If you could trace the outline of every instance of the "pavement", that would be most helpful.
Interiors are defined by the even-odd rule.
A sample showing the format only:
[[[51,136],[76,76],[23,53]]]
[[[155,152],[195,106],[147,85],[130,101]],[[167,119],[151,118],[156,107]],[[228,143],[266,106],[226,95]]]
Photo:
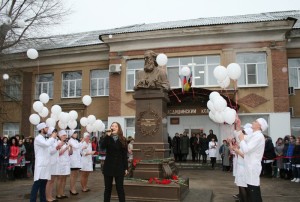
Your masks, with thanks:
[[[181,201],[186,202],[231,202],[235,201],[232,195],[238,193],[238,189],[233,182],[234,179],[231,172],[223,172],[219,166],[213,170],[208,166],[203,166],[198,164],[184,163],[179,163],[178,166],[180,169],[179,175],[184,176],[189,178],[189,191],[185,198]],[[300,184],[277,178],[261,178],[261,185],[262,197],[264,202],[300,202]],[[88,184],[91,191],[85,193],[80,190],[80,183],[78,180],[77,187],[78,195],[74,196],[70,196],[69,191],[69,180],[68,178],[65,194],[70,197],[59,201],[68,202],[96,202],[103,201],[104,183],[103,176],[99,168],[95,171],[91,173]],[[0,202],[10,202],[29,201],[29,196],[33,180],[31,179],[17,179],[19,180],[12,181],[0,182]],[[115,202],[116,200],[111,201]]]

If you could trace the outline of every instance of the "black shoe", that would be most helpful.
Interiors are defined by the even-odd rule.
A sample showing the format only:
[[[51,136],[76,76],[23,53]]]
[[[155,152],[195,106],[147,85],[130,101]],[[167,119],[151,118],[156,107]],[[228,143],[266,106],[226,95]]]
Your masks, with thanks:
[[[70,194],[73,195],[78,195],[79,193],[78,192],[74,193],[70,190]]]

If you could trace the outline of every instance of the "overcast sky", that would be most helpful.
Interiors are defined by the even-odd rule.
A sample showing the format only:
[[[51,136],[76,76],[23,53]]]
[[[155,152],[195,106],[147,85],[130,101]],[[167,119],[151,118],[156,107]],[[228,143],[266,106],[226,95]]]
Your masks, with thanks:
[[[67,17],[61,26],[57,27],[55,34],[71,33],[106,29],[142,23],[151,23],[201,18],[205,17],[228,16],[277,11],[296,10],[300,10],[300,0],[217,0],[136,0],[63,0],[72,10],[73,13]]]

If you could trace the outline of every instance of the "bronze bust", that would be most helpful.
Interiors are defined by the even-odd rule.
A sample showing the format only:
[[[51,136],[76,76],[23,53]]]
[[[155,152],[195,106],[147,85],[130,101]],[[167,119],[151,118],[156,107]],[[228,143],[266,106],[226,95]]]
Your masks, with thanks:
[[[156,61],[156,57],[157,55],[154,51],[150,50],[146,50],[144,54],[144,61],[145,59],[144,70],[139,70],[137,77],[137,82],[134,88],[135,90],[140,89],[156,89],[161,88],[166,91],[170,91],[170,85],[168,80],[167,77],[166,71],[163,69],[158,67],[158,65]]]

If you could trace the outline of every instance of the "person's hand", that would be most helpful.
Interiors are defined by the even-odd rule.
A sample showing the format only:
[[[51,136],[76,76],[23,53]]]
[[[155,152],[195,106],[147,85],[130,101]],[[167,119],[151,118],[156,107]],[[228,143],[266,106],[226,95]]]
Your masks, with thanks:
[[[87,146],[83,146],[85,147],[82,147],[82,150],[87,149]]]
[[[244,135],[241,131],[239,135],[240,136],[238,136],[240,140],[240,141],[244,140]]]
[[[125,170],[125,176],[129,175],[128,174],[128,170]]]
[[[236,126],[236,130],[239,131],[241,128],[241,120],[237,117],[235,122]]]
[[[91,155],[94,155],[96,152],[97,151],[91,151]]]
[[[111,136],[112,132],[111,130],[109,131],[108,131],[105,133],[109,136]]]

